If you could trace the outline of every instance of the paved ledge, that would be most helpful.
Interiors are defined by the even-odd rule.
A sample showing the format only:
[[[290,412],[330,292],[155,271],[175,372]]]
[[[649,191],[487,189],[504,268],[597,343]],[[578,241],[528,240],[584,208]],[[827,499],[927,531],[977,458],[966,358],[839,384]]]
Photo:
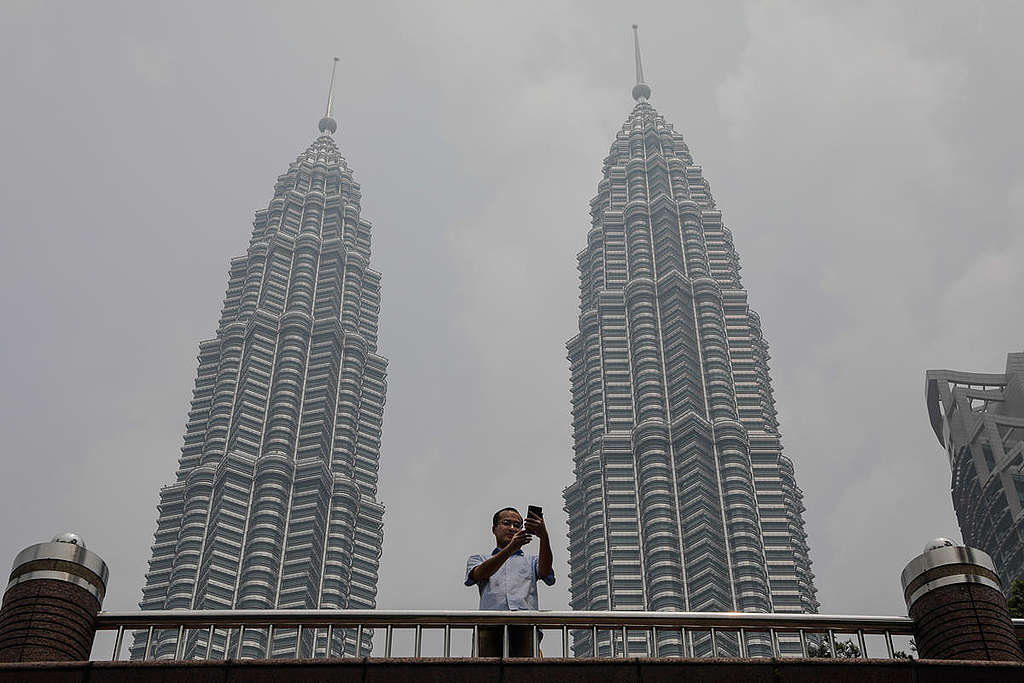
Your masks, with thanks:
[[[539,681],[574,683],[646,683],[691,682],[818,683],[937,683],[969,681],[973,683],[1024,682],[1024,664],[993,662],[924,660],[736,659],[549,659],[375,658],[369,659],[301,660],[236,660],[205,662],[91,662],[0,664],[0,683],[168,683],[182,681],[189,683],[265,683],[285,681],[297,683],[374,683],[415,681],[425,683],[532,683]]]

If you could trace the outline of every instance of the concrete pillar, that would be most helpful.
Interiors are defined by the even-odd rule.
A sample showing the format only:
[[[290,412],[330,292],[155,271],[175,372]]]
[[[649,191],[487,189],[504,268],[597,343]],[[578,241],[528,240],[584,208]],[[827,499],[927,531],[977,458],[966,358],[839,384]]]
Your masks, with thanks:
[[[101,607],[108,577],[107,565],[97,554],[87,550],[80,538],[73,534],[63,534],[46,543],[35,544],[25,549],[16,557],[0,611],[0,662],[59,661],[89,660],[95,634],[95,618]]]
[[[925,547],[925,552],[912,560],[903,570],[901,579],[909,615],[914,621],[915,640],[919,656],[924,659],[1008,661],[1024,661],[1024,654],[1015,636],[1006,600],[1001,591],[1000,580],[990,556],[977,549],[955,545],[947,539],[937,539]]]

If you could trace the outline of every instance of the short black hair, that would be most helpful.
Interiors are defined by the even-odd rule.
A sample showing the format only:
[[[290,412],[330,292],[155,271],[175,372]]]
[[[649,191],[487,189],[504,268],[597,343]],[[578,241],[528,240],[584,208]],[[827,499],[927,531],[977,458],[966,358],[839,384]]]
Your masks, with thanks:
[[[513,507],[506,507],[499,510],[493,515],[492,522],[492,528],[498,525],[500,516],[502,512],[509,511],[513,511],[517,513],[521,518],[522,516],[517,509]]]

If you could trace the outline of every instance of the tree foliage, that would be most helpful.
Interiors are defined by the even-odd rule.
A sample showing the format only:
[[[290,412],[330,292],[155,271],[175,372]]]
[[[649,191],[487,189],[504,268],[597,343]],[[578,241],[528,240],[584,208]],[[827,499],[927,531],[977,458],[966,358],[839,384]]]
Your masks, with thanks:
[[[844,641],[836,641],[835,645],[836,655],[837,658],[856,658],[861,656],[861,649],[850,640]],[[833,654],[828,641],[823,639],[817,643],[812,642],[808,644],[808,654],[810,657],[823,658],[832,658]]]
[[[1009,611],[1011,618],[1024,618],[1024,579],[1015,579],[1012,584],[1010,597],[1008,601]]]

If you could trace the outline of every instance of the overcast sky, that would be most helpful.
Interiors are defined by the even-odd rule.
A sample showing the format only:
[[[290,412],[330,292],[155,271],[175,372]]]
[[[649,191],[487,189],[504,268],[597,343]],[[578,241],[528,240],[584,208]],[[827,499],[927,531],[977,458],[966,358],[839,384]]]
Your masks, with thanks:
[[[383,273],[380,352],[390,360],[379,495],[387,507],[378,607],[403,609],[476,608],[476,592],[460,585],[466,555],[491,548],[490,513],[504,505],[543,505],[554,542],[558,584],[542,590],[541,608],[568,608],[565,520],[560,492],[572,479],[566,342],[577,328],[576,252],[583,248],[602,161],[633,104],[632,22],[639,23],[651,103],[684,135],[734,234],[751,303],[763,319],[786,453],[796,462],[822,612],[904,614],[898,573],[932,536],[960,538],[950,500],[948,464],[927,422],[923,373],[932,367],[1001,372],[1007,352],[1024,348],[1024,172],[1020,163],[1024,4],[1005,2],[892,2],[440,3],[46,3],[5,0],[0,7],[0,318],[3,322],[0,386],[0,566],[22,548],[65,530],[78,531],[112,568],[107,609],[135,609],[150,552],[159,487],[174,477],[199,344],[215,332],[230,258],[245,253],[254,212],[268,205],[276,178],[315,137],[333,57],[338,55],[337,140],[363,189],[362,215],[374,223],[372,265]]]

